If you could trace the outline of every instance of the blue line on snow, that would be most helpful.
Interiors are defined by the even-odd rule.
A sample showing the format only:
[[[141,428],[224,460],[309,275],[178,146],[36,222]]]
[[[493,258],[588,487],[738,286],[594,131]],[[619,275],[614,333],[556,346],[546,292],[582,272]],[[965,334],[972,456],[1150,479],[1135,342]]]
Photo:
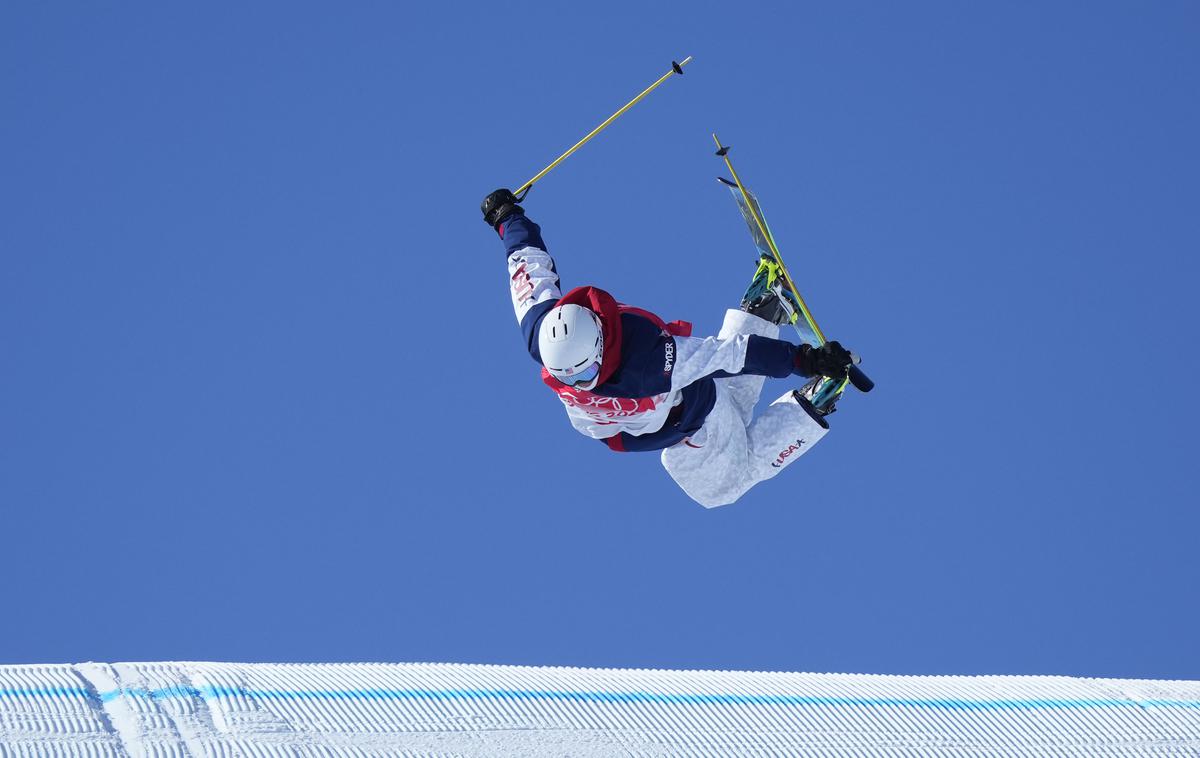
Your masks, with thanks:
[[[474,689],[432,690],[420,689],[304,690],[260,690],[213,686],[197,688],[177,686],[155,690],[135,688],[106,691],[99,696],[106,703],[122,696],[158,699],[189,697],[216,699],[227,697],[245,697],[255,699],[310,700],[319,699],[396,700],[471,700],[494,699],[531,700],[541,699],[632,704],[823,706],[909,707],[951,710],[1021,710],[1103,708],[1122,707],[1159,707],[1200,709],[1200,701],[1161,699],[1139,700],[1107,699],[1014,699],[989,700],[898,698],[869,698],[755,694],[667,694],[644,692],[603,692],[538,690]],[[85,690],[63,690],[54,692],[86,695]],[[0,697],[9,692],[0,690]]]
[[[20,697],[81,697],[86,698],[90,697],[89,691],[83,688],[65,687],[45,687],[43,688],[22,688],[0,689],[0,698],[5,697],[13,698]]]

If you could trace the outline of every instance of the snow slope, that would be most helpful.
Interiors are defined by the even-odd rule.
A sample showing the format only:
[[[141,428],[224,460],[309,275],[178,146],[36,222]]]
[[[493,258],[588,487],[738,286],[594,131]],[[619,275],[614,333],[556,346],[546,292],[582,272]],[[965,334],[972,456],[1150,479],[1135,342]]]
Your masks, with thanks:
[[[921,677],[689,671],[621,670],[410,664],[89,663],[73,665],[0,666],[0,756],[275,756],[360,755],[570,756],[741,755],[917,756],[984,755],[1023,756],[1200,755],[1200,682],[1077,679],[1060,677]]]

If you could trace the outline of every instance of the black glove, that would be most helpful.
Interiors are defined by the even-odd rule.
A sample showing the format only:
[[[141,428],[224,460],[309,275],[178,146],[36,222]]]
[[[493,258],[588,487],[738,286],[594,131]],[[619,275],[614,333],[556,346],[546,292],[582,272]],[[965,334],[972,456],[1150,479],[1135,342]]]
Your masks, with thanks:
[[[820,375],[836,379],[844,379],[847,375],[849,367],[853,364],[852,354],[844,348],[836,341],[830,341],[817,348],[806,345],[800,345],[795,353],[794,362],[794,373],[808,377]]]
[[[498,189],[486,196],[482,202],[481,207],[485,222],[494,228],[509,215],[516,212],[523,213],[523,208],[517,204],[518,200],[509,189]]]

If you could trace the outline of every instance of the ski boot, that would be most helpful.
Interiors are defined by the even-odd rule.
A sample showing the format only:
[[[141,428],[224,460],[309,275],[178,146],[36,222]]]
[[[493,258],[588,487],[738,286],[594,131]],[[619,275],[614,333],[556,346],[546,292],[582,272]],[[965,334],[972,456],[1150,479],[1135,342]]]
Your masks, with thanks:
[[[848,379],[838,379],[822,376],[814,376],[802,388],[793,391],[798,401],[803,405],[807,404],[817,414],[823,417],[835,412],[837,400],[841,397],[848,383]]]
[[[793,323],[798,319],[800,308],[793,295],[784,285],[780,266],[771,256],[762,255],[753,279],[742,299],[740,305],[741,310],[777,325]]]

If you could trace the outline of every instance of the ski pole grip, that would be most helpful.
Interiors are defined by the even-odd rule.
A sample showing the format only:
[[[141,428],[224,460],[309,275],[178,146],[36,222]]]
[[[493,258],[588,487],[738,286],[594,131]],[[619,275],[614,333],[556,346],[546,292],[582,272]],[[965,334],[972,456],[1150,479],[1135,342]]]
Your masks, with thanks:
[[[849,367],[848,375],[851,382],[855,388],[864,393],[869,392],[873,389],[875,385],[873,381],[860,369],[855,364]]]

